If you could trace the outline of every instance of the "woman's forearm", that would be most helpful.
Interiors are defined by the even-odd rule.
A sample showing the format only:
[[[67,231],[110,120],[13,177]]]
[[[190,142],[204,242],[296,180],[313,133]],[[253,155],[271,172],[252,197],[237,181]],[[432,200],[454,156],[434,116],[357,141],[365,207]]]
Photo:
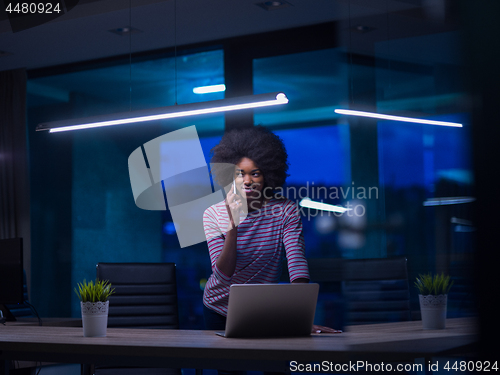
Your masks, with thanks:
[[[303,278],[298,278],[293,281],[291,282],[294,283],[309,283],[309,279]]]
[[[226,237],[224,243],[223,248],[216,262],[216,265],[219,270],[227,276],[230,277],[234,274],[236,268],[237,250],[236,252],[237,244],[237,227],[234,227],[226,233]]]

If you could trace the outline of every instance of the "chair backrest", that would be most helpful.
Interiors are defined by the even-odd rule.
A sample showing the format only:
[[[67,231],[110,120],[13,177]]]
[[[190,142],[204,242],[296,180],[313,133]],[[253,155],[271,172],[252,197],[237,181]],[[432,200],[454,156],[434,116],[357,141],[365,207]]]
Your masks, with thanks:
[[[97,263],[97,279],[102,280],[109,280],[116,292],[109,299],[108,327],[151,328],[177,329],[179,327],[175,263]]]
[[[311,282],[320,283],[340,283],[342,280],[343,263],[344,259],[338,258],[309,258],[307,259]],[[290,282],[288,271],[288,267],[286,257],[282,263],[282,273],[280,278],[280,282]]]
[[[311,281],[315,282],[332,283],[339,283],[342,279],[343,271],[344,259],[338,258],[308,258],[308,263]]]
[[[349,325],[411,320],[410,301],[407,267],[407,261],[405,257],[395,258],[359,259],[343,260],[342,291],[346,301],[346,320]]]

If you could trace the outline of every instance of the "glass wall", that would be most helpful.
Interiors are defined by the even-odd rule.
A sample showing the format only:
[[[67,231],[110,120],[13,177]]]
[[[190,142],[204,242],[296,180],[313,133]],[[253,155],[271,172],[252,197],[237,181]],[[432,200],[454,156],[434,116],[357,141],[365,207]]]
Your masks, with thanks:
[[[347,46],[337,48],[254,60],[254,93],[283,90],[291,100],[284,109],[255,116],[255,123],[271,127],[284,141],[290,156],[289,197],[298,201],[306,196],[313,200],[357,209],[353,215],[334,215],[318,210],[302,210],[307,258],[380,258],[402,256],[407,257],[412,311],[418,316],[418,295],[412,283],[419,274],[433,272],[449,274],[455,283],[450,293],[449,317],[474,314],[474,308],[467,302],[472,282],[472,256],[474,248],[474,228],[471,217],[473,179],[470,150],[470,117],[463,107],[465,94],[461,83],[463,70],[458,48],[458,34],[451,32],[430,36],[378,42],[374,54],[352,53]],[[338,108],[351,109],[459,123],[464,127],[440,126],[391,121],[379,121],[338,115],[333,111]],[[328,300],[339,298],[340,292],[320,296],[317,319],[328,321]],[[439,198],[456,198],[440,203]],[[342,322],[342,317],[334,317],[333,322]],[[329,194],[333,188],[337,189],[338,195]],[[303,194],[290,195],[290,191]]]
[[[183,248],[180,248],[178,237],[170,211],[162,211],[162,233],[163,261],[168,262],[175,262],[177,266],[177,272],[178,292],[180,321],[181,327],[192,329],[204,329],[202,296],[205,284],[212,271],[208,250],[206,242],[200,243]],[[201,137],[200,143],[208,166],[210,162],[211,156],[210,150],[220,141],[222,134],[221,135]]]
[[[408,259],[410,281],[421,273],[442,272],[451,276],[455,283],[450,292],[448,317],[468,315],[474,313],[471,295],[475,228],[472,221],[473,189],[473,177],[470,138],[471,115],[467,111],[465,91],[463,85],[464,69],[460,51],[458,32],[445,32],[428,36],[418,36],[378,43],[377,50],[378,63],[375,70],[376,80],[376,107],[379,112],[463,124],[463,127],[441,126],[390,121],[378,121],[379,182],[385,197],[386,216],[387,256],[405,255]],[[418,311],[418,303],[414,299],[412,307]]]
[[[380,39],[369,52],[349,45],[262,57],[253,60],[253,89],[255,94],[282,91],[289,97],[289,105],[254,111],[254,123],[269,127],[283,139],[289,153],[290,169],[284,195],[299,204],[304,198],[352,209],[342,216],[311,209],[301,209],[308,258],[380,258],[404,256],[408,259],[412,310],[418,311],[417,295],[412,282],[419,273],[444,272],[451,275],[455,283],[450,295],[449,316],[469,315],[475,311],[462,298],[470,293],[474,231],[470,215],[473,183],[470,158],[469,115],[463,106],[462,65],[458,50],[458,35],[452,31],[430,36],[411,36],[396,40]],[[33,234],[33,301],[44,316],[78,315],[77,302],[71,287],[60,290],[60,285],[73,285],[84,278],[94,278],[96,262],[175,262],[177,266],[181,328],[202,328],[202,295],[205,282],[211,272],[206,243],[181,249],[169,211],[143,211],[135,206],[128,176],[127,159],[131,152],[149,140],[188,125],[196,125],[205,158],[209,164],[211,148],[219,142],[225,127],[223,115],[97,129],[70,134],[35,133],[34,128],[40,122],[223,98],[223,93],[197,95],[191,90],[195,87],[223,83],[225,73],[241,67],[223,67],[223,50],[179,55],[176,76],[172,57],[151,59],[47,76],[29,79],[28,90]],[[335,114],[337,108],[363,109],[374,112],[464,123],[463,127],[446,127],[381,120],[369,120]],[[341,290],[332,288],[320,297],[316,322],[342,326],[342,316],[329,316],[337,300],[341,306]],[[64,302],[49,307],[45,300],[73,301],[68,309]]]
[[[196,95],[192,88],[224,83],[223,51],[217,50],[182,55],[177,58],[177,73],[173,57],[155,58],[131,63],[112,64],[102,67],[30,79],[28,83],[28,103],[32,194],[33,246],[33,302],[42,316],[79,316],[79,304],[72,289],[78,282],[95,278],[95,267],[98,262],[151,262],[172,261],[177,263],[180,277],[179,294],[181,300],[188,300],[191,278],[183,276],[197,267],[194,258],[171,253],[172,244],[161,242],[166,235],[162,230],[163,212],[141,210],[135,205],[128,172],[128,156],[145,142],[171,131],[194,124],[206,151],[224,131],[224,115],[213,115],[200,118],[146,123],[54,134],[33,131],[37,124],[41,122],[187,103],[224,98],[224,92]],[[47,306],[47,300],[60,302]]]
[[[258,59],[254,60],[254,93],[284,91],[289,99],[289,103],[281,110],[255,115],[255,123],[270,127],[283,139],[289,155],[290,168],[284,195],[298,203],[304,198],[331,204],[341,204],[346,200],[341,193],[351,184],[350,148],[349,131],[347,124],[338,124],[338,116],[334,112],[335,106],[341,99],[346,90],[345,72],[340,61],[342,57],[336,49],[316,51]],[[302,211],[307,253],[307,257],[329,257],[340,256],[343,249],[339,248],[336,238],[335,224],[336,218],[321,211],[307,209]]]

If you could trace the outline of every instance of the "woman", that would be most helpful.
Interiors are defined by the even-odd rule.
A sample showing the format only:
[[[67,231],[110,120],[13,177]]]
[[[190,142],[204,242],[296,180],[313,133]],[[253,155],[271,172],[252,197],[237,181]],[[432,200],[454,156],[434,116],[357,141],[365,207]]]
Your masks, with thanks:
[[[213,148],[212,171],[221,186],[233,184],[225,200],[208,208],[204,214],[204,228],[207,240],[213,273],[206,283],[203,299],[206,329],[223,330],[225,326],[230,285],[246,283],[274,283],[279,281],[283,256],[287,258],[291,283],[308,283],[309,277],[301,220],[295,203],[285,198],[278,198],[273,195],[273,191],[284,184],[288,169],[286,148],[280,138],[262,126],[232,131],[225,134],[218,145]],[[314,326],[312,332],[340,332],[327,327]],[[237,166],[227,174],[227,162]]]

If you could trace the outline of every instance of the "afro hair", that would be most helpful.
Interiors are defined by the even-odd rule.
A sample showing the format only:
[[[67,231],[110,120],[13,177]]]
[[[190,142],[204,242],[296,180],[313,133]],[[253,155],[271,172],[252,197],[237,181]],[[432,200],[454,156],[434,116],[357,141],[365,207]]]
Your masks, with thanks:
[[[260,169],[264,177],[264,182],[265,188],[275,189],[283,186],[287,177],[288,165],[287,159],[288,155],[282,140],[276,135],[268,129],[260,125],[247,128],[231,130],[224,134],[219,144],[212,149],[213,156],[211,160],[212,166],[212,172],[215,176],[216,181],[222,186],[228,186],[232,181],[234,173],[234,167],[230,173],[227,173],[227,164],[225,169],[223,164],[216,165],[218,163],[229,163],[236,166],[243,157],[251,159]]]

